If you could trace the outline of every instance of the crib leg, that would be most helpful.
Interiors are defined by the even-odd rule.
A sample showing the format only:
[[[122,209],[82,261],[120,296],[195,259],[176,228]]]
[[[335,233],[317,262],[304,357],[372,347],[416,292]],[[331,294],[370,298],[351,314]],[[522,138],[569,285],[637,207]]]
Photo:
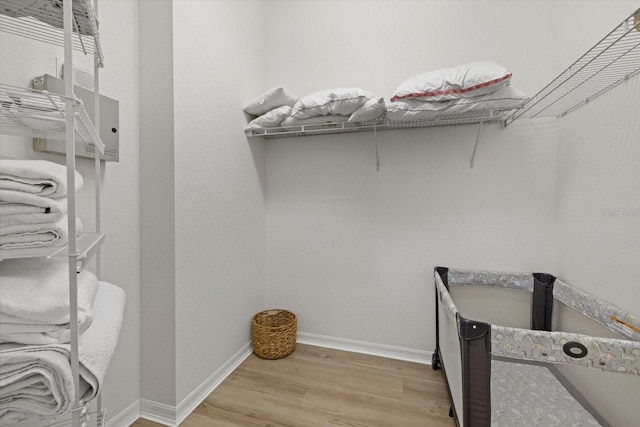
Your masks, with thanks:
[[[453,409],[451,406],[449,409],[449,417],[452,418],[453,418],[454,414],[453,416]]]
[[[435,350],[432,355],[432,363],[431,365],[433,370],[437,370],[440,369],[440,362],[439,355],[437,350]]]

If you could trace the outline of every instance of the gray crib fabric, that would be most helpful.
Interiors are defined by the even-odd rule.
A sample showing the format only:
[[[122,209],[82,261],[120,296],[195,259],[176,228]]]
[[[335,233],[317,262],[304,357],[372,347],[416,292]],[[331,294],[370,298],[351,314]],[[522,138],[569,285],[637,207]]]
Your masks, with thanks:
[[[448,279],[450,284],[466,286],[471,285],[475,286],[477,285],[502,288],[506,288],[531,292],[533,288],[533,277],[531,273],[513,273],[485,270],[455,269],[448,269]]]
[[[492,427],[571,426],[602,426],[563,386],[550,370],[543,366],[492,360],[491,365],[491,393]]]

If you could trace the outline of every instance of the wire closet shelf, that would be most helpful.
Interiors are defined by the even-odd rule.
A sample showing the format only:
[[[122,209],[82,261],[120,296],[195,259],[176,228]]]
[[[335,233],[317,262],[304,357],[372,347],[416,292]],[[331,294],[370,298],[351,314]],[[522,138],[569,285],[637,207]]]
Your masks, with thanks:
[[[640,8],[624,20],[576,61],[519,108],[510,110],[486,110],[438,116],[428,120],[396,122],[384,118],[362,123],[339,122],[252,129],[246,131],[247,137],[258,137],[273,139],[290,137],[358,132],[370,132],[401,129],[474,124],[493,124],[498,123],[505,127],[519,119],[531,119],[541,117],[561,117],[588,103],[601,94],[640,73]]]
[[[627,80],[640,72],[640,8],[627,18],[570,66],[527,102],[522,109],[510,116],[504,124],[507,125],[520,118],[553,117],[562,117],[584,105],[608,90]]]
[[[4,84],[0,83],[0,125],[4,134],[48,139],[65,140],[66,136],[66,97],[62,95]],[[104,144],[85,109],[83,103],[78,98],[72,98],[76,138],[83,143],[94,145],[100,153],[104,154]]]
[[[264,128],[247,130],[246,135],[250,137],[263,137],[267,139],[271,139],[312,135],[320,135],[356,132],[369,132],[417,128],[484,123],[503,123],[513,110],[482,110],[456,114],[442,115],[432,119],[409,121],[393,121],[383,118],[367,122],[330,122],[314,124],[298,125]]]
[[[45,2],[40,2],[20,0],[0,0],[0,30],[4,32],[62,47],[64,46],[63,14],[61,13],[63,5],[63,0],[52,0]],[[72,23],[75,36],[72,40],[72,48],[85,54],[95,54],[98,67],[103,67],[104,59],[99,37],[99,25],[92,6],[90,0],[72,0],[73,18]]]
[[[0,250],[0,259],[42,257],[65,257],[69,265],[69,312],[70,320],[69,365],[73,382],[74,396],[69,395],[67,400],[54,403],[65,403],[64,413],[58,408],[59,414],[48,416],[46,411],[26,409],[30,413],[25,420],[11,425],[41,427],[47,426],[100,427],[105,425],[105,412],[102,408],[100,391],[95,398],[95,413],[90,410],[91,402],[81,400],[78,315],[77,301],[78,291],[77,275],[72,270],[80,271],[90,259],[95,259],[96,277],[100,277],[100,248],[106,236],[100,232],[100,157],[97,153],[104,153],[104,145],[98,133],[100,112],[98,95],[94,106],[96,121],[94,125],[82,103],[73,93],[73,72],[66,78],[65,96],[0,83],[0,130],[2,134],[36,138],[62,140],[66,141],[66,166],[68,171],[76,169],[75,154],[75,142],[80,141],[94,147],[95,193],[95,233],[76,234],[75,210],[76,198],[73,190],[67,195],[68,215],[68,244],[63,247],[8,248]],[[50,0],[44,1],[0,0],[0,32],[64,47],[64,65],[73,71],[73,50],[93,55],[95,93],[99,94],[98,71],[103,65],[96,15],[98,0]],[[67,183],[70,189],[75,187],[75,174],[67,172]],[[47,391],[35,390],[44,398]]]

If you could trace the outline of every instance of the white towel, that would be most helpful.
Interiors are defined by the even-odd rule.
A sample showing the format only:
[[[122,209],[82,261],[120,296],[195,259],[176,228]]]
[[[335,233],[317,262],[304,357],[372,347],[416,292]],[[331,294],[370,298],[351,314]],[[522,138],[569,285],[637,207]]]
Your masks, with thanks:
[[[44,160],[32,160],[0,159],[0,189],[19,191],[31,194],[53,198],[59,198],[67,195],[67,170],[66,166]],[[76,170],[75,175],[75,191],[79,191],[83,185],[83,178]]]
[[[11,324],[27,324],[68,325],[70,321],[69,306],[69,287],[68,264],[66,259],[29,258],[31,259],[7,259],[0,262],[0,337],[4,330],[4,323]],[[85,270],[77,275],[78,289],[78,321],[80,325],[91,321],[93,317],[92,309],[98,286],[98,280],[92,272]]]
[[[28,214],[32,213],[67,212],[67,198],[62,198],[54,199],[12,190],[0,189],[0,215]]]
[[[48,417],[64,413],[70,410],[75,397],[70,361],[70,350],[68,345],[25,346],[14,344],[0,344],[0,414],[0,424],[14,423],[39,416]],[[95,319],[91,327],[80,337],[79,346],[81,400],[87,401],[95,397],[100,390],[108,367],[116,348],[121,326],[125,300],[124,292],[116,286],[105,282],[100,282],[94,306]]]
[[[17,191],[7,190],[0,189],[0,228],[16,225],[27,224],[52,223],[58,221],[68,210],[67,201],[66,197],[54,199],[34,195]]]
[[[0,249],[25,248],[31,248],[55,246],[62,246],[68,243],[69,236],[68,229],[68,219],[66,213],[57,221],[53,223],[35,224],[22,224],[9,226],[0,228]],[[80,219],[76,217],[76,234],[80,234],[83,228]]]
[[[51,223],[59,221],[66,213],[66,203],[64,212],[34,213],[26,214],[0,215],[0,228],[8,227],[18,225]],[[59,199],[63,201],[67,199]]]
[[[66,343],[70,342],[70,323],[60,325],[25,321],[14,316],[0,314],[0,343],[7,342],[36,345]],[[93,315],[88,318],[85,315],[78,323],[79,333],[82,334],[89,328],[93,319]]]

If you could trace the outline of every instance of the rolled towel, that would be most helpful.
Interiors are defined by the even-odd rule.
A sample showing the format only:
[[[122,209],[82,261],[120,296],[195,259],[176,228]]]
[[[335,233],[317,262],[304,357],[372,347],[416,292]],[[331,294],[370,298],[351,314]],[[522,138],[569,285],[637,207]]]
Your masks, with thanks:
[[[29,160],[7,159],[0,159],[0,189],[18,191],[30,194],[54,198],[63,197],[67,195],[67,170],[66,166],[44,160]],[[83,178],[76,170],[75,175],[75,191],[79,191],[83,186]]]
[[[69,304],[69,287],[68,264],[66,259],[30,258],[26,259],[7,259],[0,262],[0,323],[10,323],[58,325],[68,325],[70,321]],[[93,317],[92,309],[98,286],[98,281],[95,275],[86,269],[77,275],[78,289],[78,319],[79,325],[92,322]],[[4,324],[0,329],[0,334],[4,333]]]
[[[70,362],[70,348],[68,344],[29,346],[5,343],[0,345],[0,393],[0,425],[14,423],[39,417],[49,417],[64,413],[70,410],[75,398],[75,394]],[[80,397],[82,401],[87,401],[95,397],[101,389],[105,374],[115,351],[121,327],[125,301],[125,293],[117,286],[104,282],[100,282],[93,309],[95,316],[93,324],[79,339],[80,384]]]
[[[0,249],[33,248],[55,246],[61,246],[67,244],[69,239],[67,214],[65,214],[57,221],[52,223],[32,224],[22,224],[9,226],[0,228]],[[82,233],[82,222],[76,217],[76,234]]]

